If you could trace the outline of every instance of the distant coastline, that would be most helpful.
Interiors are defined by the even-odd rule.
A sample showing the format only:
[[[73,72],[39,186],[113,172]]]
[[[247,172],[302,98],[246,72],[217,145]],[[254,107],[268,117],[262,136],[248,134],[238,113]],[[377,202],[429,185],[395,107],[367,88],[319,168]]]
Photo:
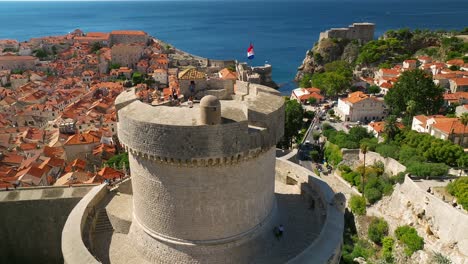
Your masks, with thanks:
[[[62,35],[77,28],[87,31],[95,31],[108,32],[116,28],[131,29],[140,29],[183,50],[199,56],[217,59],[230,59],[245,60],[245,52],[250,41],[255,44],[256,56],[253,65],[263,65],[266,61],[273,66],[273,79],[282,86],[281,91],[288,95],[295,86],[293,80],[298,66],[303,59],[306,51],[312,47],[320,32],[332,27],[365,21],[376,23],[377,27],[376,35],[381,35],[387,30],[407,27],[437,29],[460,29],[468,25],[463,25],[463,17],[468,17],[468,2],[463,0],[435,1],[422,1],[356,1],[366,5],[360,5],[353,1],[340,2],[341,8],[336,9],[336,1],[304,2],[276,2],[252,1],[247,5],[232,1],[152,1],[138,2],[120,1],[110,3],[106,1],[90,2],[27,2],[0,2],[0,12],[9,14],[0,18],[1,29],[0,39],[16,39],[21,40],[48,35]],[[286,23],[284,17],[290,18]],[[314,10],[312,16],[309,10]],[[30,21],[36,21],[33,26]]]

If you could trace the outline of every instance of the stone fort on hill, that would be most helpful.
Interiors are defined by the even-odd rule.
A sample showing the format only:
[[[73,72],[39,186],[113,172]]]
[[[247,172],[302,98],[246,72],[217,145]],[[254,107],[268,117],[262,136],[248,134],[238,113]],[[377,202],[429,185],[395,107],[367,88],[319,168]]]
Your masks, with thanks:
[[[335,195],[329,186],[309,171],[284,159],[276,158],[276,144],[283,134],[284,120],[284,100],[277,91],[268,87],[237,80],[235,84],[235,93],[221,99],[213,95],[206,95],[191,107],[187,105],[175,106],[155,106],[139,101],[134,88],[124,92],[115,100],[118,111],[118,137],[129,153],[130,167],[132,177],[110,190],[104,184],[93,188],[77,205],[69,215],[62,234],[62,250],[65,263],[305,263],[338,263],[340,259],[344,218],[345,199],[342,194]],[[286,229],[282,237],[275,237],[275,231],[281,224]]]
[[[332,38],[338,38],[354,40],[359,40],[365,42],[371,41],[374,37],[375,25],[374,23],[354,23],[346,28],[333,28],[326,31],[320,33],[319,42],[323,39]]]

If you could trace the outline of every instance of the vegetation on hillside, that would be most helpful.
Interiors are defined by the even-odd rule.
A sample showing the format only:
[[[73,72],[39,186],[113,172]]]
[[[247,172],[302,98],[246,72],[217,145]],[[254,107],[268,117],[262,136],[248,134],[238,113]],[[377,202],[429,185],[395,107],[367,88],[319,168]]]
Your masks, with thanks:
[[[416,229],[407,225],[403,226],[399,226],[395,231],[395,235],[399,242],[401,242],[405,247],[404,251],[407,256],[410,256],[415,252],[424,248],[424,242],[423,238],[418,235]]]
[[[461,205],[462,205],[465,210],[468,210],[468,177],[461,177],[448,184],[447,189],[449,193],[457,198],[457,203]]]
[[[303,125],[303,118],[304,112],[301,105],[295,100],[291,100],[287,97],[285,97],[285,126],[283,139],[278,143],[278,147],[283,148],[291,148],[293,141],[297,142],[301,139],[300,135],[300,131]]]

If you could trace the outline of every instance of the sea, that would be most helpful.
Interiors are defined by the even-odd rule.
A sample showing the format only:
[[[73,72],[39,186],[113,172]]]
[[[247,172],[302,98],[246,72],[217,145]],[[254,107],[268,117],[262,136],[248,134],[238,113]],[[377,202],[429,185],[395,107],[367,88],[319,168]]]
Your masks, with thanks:
[[[390,29],[406,28],[459,30],[468,26],[468,0],[272,0],[268,1],[264,0],[174,1],[153,1],[0,1],[0,39],[14,39],[25,41],[32,37],[66,34],[78,28],[86,32],[106,32],[119,29],[142,30],[155,37],[193,54],[214,59],[235,59],[247,62],[246,51],[250,43],[254,44],[255,58],[247,63],[256,66],[267,63],[273,65],[273,78],[280,86],[280,91],[287,94],[296,87],[293,78],[306,53],[318,39],[320,32],[333,27],[344,27],[356,22],[371,22],[376,24],[375,38]]]

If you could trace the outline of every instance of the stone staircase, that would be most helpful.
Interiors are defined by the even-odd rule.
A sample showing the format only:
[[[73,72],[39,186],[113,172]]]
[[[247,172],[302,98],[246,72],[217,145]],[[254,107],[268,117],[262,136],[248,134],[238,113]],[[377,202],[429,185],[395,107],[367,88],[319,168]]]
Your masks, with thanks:
[[[99,210],[95,227],[95,233],[99,233],[110,232],[114,230],[107,214],[107,212],[105,208],[103,208]]]

